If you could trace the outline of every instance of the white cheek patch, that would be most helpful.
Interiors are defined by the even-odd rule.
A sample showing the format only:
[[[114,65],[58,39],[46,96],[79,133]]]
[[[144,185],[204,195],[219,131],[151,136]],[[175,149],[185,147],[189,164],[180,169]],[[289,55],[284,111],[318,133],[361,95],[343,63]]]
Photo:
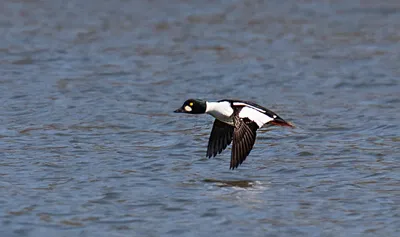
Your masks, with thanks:
[[[192,108],[190,106],[186,106],[184,107],[185,111],[190,112],[192,111]]]

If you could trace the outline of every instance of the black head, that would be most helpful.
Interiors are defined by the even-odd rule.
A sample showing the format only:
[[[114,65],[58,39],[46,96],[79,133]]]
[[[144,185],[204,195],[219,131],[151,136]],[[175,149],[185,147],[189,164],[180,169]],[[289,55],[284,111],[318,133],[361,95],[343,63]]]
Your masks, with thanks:
[[[180,108],[174,111],[176,113],[183,113],[198,114],[202,114],[206,112],[206,102],[202,100],[196,99],[189,99],[184,102],[184,103]]]

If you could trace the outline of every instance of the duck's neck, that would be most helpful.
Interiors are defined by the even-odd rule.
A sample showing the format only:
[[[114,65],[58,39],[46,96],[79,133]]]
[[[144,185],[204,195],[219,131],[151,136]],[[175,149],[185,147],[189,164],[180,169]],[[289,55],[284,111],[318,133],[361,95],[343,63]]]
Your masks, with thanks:
[[[211,115],[215,118],[219,120],[230,124],[231,122],[232,124],[232,118],[233,110],[229,102],[225,101],[221,102],[206,102],[206,113]]]

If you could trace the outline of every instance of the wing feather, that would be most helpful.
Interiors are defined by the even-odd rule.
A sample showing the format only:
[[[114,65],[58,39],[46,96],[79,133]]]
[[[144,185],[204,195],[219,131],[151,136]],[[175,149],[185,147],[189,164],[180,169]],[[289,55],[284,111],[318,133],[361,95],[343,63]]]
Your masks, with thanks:
[[[230,165],[230,169],[234,169],[238,167],[246,158],[249,154],[254,145],[256,137],[256,131],[258,128],[257,124],[249,120],[244,120],[236,116],[234,118],[234,122],[235,128],[233,134],[233,141],[231,159]]]
[[[207,157],[209,158],[214,157],[218,154],[222,152],[231,142],[233,137],[234,127],[228,124],[224,123],[217,119],[215,119],[211,133],[208,144],[207,153]]]

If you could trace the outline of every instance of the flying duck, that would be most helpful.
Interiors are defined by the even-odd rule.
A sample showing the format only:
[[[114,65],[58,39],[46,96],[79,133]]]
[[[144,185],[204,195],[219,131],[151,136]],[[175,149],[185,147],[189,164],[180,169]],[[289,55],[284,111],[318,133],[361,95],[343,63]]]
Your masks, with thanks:
[[[214,157],[225,149],[233,141],[231,156],[230,169],[236,169],[246,158],[252,149],[255,142],[257,130],[265,125],[268,126],[272,125],[294,127],[291,123],[287,122],[275,113],[259,105],[252,102],[237,100],[232,100],[226,99],[215,102],[204,101],[197,99],[187,99],[180,108],[174,111],[176,113],[202,114],[206,113],[212,115],[215,119],[208,144],[207,153],[208,158]]]

